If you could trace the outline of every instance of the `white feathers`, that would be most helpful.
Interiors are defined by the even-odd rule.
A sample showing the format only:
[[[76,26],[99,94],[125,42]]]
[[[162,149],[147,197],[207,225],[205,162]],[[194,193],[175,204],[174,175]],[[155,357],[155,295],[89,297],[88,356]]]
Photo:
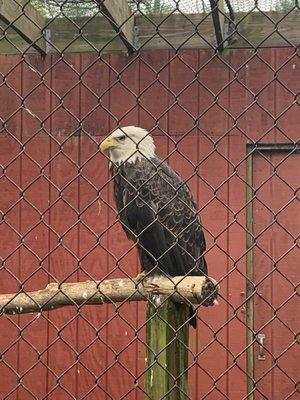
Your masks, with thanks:
[[[151,135],[144,129],[139,127],[131,126],[126,127],[118,128],[110,135],[110,138],[114,138],[118,142],[118,146],[110,149],[110,158],[112,162],[116,164],[120,164],[124,162],[128,162],[133,163],[137,160],[144,158],[150,159],[155,156],[155,147],[153,139]]]

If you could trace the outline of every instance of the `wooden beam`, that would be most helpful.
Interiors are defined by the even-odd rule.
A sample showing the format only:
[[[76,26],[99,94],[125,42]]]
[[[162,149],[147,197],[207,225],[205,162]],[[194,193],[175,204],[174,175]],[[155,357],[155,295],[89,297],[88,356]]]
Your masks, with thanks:
[[[121,40],[126,47],[129,53],[131,54],[136,51],[134,44],[134,13],[129,7],[127,0],[97,0],[101,8],[101,12],[107,19],[113,28],[118,34]]]
[[[160,305],[155,305],[155,298],[152,304],[148,303],[146,333],[146,341],[147,345],[145,391],[148,399],[181,400],[186,400],[188,397],[188,357],[189,335],[189,325],[188,321],[189,313],[189,307],[183,304],[176,304],[169,300]]]
[[[16,1],[12,0],[0,0],[0,19],[15,31],[29,44],[44,55],[46,46],[45,41],[42,37],[42,30],[45,26],[45,22],[44,18],[33,6],[28,3],[28,0],[20,0]]]

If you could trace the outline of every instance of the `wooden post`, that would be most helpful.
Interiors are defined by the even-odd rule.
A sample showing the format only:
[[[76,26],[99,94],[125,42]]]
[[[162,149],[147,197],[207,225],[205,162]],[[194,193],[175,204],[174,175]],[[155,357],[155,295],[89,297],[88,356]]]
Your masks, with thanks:
[[[145,399],[183,400],[187,400],[187,378],[189,335],[189,323],[187,322],[189,315],[189,307],[184,304],[175,303],[170,300],[166,300],[163,304],[156,306],[153,301],[148,303],[147,317],[146,338],[147,348],[146,369],[145,390],[147,395]]]

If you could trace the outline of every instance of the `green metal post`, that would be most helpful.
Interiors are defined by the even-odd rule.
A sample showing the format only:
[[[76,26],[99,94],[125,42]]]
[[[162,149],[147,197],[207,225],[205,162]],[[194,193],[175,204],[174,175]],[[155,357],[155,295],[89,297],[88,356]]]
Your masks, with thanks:
[[[146,369],[145,390],[147,395],[145,399],[160,400],[187,400],[187,371],[188,365],[189,325],[187,321],[189,314],[189,307],[183,304],[176,304],[170,300],[166,300],[162,305],[156,307],[150,302],[148,302],[146,336],[147,350]]]

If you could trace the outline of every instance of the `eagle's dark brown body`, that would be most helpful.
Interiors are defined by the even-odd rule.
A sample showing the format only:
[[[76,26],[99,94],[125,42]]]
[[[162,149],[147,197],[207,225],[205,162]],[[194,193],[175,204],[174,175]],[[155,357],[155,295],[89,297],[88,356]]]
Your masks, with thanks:
[[[182,182],[180,178],[167,164],[162,162],[159,158],[155,157],[150,160],[143,158],[133,163],[126,162],[118,166],[112,166],[111,171],[114,181],[114,192],[119,218],[129,239],[136,241],[139,253],[142,270],[152,273],[166,274],[170,276],[197,275],[207,275],[207,266],[203,254],[206,247],[205,240],[197,209],[188,186]]]

